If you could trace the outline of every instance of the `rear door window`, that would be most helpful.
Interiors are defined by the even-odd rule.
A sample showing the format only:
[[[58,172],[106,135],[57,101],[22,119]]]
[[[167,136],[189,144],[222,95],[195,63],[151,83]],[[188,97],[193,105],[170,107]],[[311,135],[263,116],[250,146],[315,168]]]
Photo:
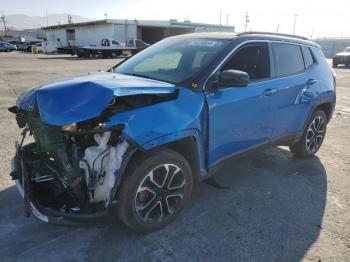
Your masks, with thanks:
[[[272,43],[273,56],[274,62],[274,70],[275,76],[281,76],[292,75],[300,72],[304,70],[304,63],[301,48],[299,45],[283,43]]]

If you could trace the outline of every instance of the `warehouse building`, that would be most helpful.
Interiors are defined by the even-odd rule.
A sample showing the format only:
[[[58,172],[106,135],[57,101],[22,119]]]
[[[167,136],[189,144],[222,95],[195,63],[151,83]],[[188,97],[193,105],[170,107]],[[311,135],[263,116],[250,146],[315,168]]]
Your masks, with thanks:
[[[232,26],[227,26],[211,24],[195,23],[188,21],[180,22],[176,20],[163,21],[147,20],[132,20],[111,19],[101,20],[87,22],[56,25],[41,28],[46,32],[47,39],[52,42],[57,41],[59,42],[61,46],[74,46],[97,45],[99,44],[101,39],[108,38],[114,39],[120,42],[125,42],[129,39],[140,39],[147,43],[152,44],[166,37],[180,34],[196,32],[210,32],[217,31],[234,32],[235,28]]]

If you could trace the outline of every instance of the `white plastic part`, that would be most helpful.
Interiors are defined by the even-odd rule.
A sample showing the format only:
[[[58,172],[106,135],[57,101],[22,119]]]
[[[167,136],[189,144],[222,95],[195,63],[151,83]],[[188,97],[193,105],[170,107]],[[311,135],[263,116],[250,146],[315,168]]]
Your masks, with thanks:
[[[119,170],[123,159],[123,155],[124,155],[128,147],[128,143],[124,140],[122,143],[110,148],[109,153],[109,157],[104,168],[105,172],[105,176],[102,185],[97,182],[94,193],[94,198],[95,202],[100,202],[104,201],[107,208],[110,200],[110,194],[115,184],[115,172]]]
[[[111,133],[110,131],[102,133],[104,135],[95,134],[94,138],[98,145],[86,148],[83,160],[79,162],[80,168],[84,169],[85,175],[85,180],[90,189],[92,185],[89,185],[89,181],[91,180],[90,175],[89,168],[91,169],[91,173],[97,177],[93,180],[97,182],[93,185],[94,193],[93,199],[89,201],[100,202],[104,201],[106,208],[110,201],[110,197],[111,191],[115,184],[115,174],[119,169],[121,165],[124,155],[128,147],[128,143],[125,141],[113,147],[109,147],[108,143]],[[105,175],[100,180],[98,176],[102,173]]]

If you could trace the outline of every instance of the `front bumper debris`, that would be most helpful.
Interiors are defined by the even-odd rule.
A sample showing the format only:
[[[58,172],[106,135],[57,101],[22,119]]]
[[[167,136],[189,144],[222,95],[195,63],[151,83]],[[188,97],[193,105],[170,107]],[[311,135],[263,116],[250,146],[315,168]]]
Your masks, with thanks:
[[[24,200],[26,215],[29,210],[29,215],[32,214],[41,222],[55,224],[59,225],[74,226],[95,225],[103,223],[106,219],[108,217],[116,213],[116,203],[111,203],[109,208],[102,212],[95,213],[91,214],[71,213],[66,213],[42,206],[30,193],[26,188],[25,183],[26,171],[24,165],[19,165],[22,167],[20,171],[16,163],[21,163],[20,155],[17,151],[16,157],[11,160],[11,168],[12,170],[11,175],[15,180],[16,186],[20,194]]]
[[[49,223],[49,219],[48,216],[47,216],[42,213],[35,207],[33,203],[29,201],[29,202],[31,209],[32,214],[39,220],[46,223]],[[19,192],[23,199],[25,197],[24,190],[22,186],[20,181],[17,178],[16,182],[15,180],[16,186]]]

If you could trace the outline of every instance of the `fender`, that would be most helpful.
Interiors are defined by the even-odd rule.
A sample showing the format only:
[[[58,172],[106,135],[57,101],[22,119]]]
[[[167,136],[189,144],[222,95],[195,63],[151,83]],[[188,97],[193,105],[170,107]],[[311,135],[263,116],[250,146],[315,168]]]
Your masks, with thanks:
[[[309,112],[305,122],[303,126],[303,131],[311,118],[316,108],[323,104],[330,103],[332,108],[330,115],[330,120],[332,116],[335,108],[335,101],[336,97],[334,92],[331,93],[333,93],[332,97],[329,96],[329,92],[327,92],[319,95],[319,96],[312,106]]]
[[[110,118],[109,122],[104,126],[107,128],[120,124],[124,125],[123,135],[131,140],[143,150],[148,150],[159,146],[168,144],[187,137],[192,137],[195,139],[199,156],[201,174],[206,174],[205,161],[205,140],[206,134],[205,101],[203,93],[193,92],[187,88],[183,87],[179,87],[179,91],[178,98],[176,99],[121,113]]]
[[[147,150],[160,146],[164,145],[181,140],[185,138],[193,138],[197,146],[197,151],[199,162],[200,172],[202,176],[206,176],[207,172],[205,161],[205,147],[201,140],[201,135],[199,131],[200,130],[191,129],[187,129],[189,130],[183,130],[179,132],[166,135],[167,136],[160,137],[145,144],[143,146],[144,149]]]

